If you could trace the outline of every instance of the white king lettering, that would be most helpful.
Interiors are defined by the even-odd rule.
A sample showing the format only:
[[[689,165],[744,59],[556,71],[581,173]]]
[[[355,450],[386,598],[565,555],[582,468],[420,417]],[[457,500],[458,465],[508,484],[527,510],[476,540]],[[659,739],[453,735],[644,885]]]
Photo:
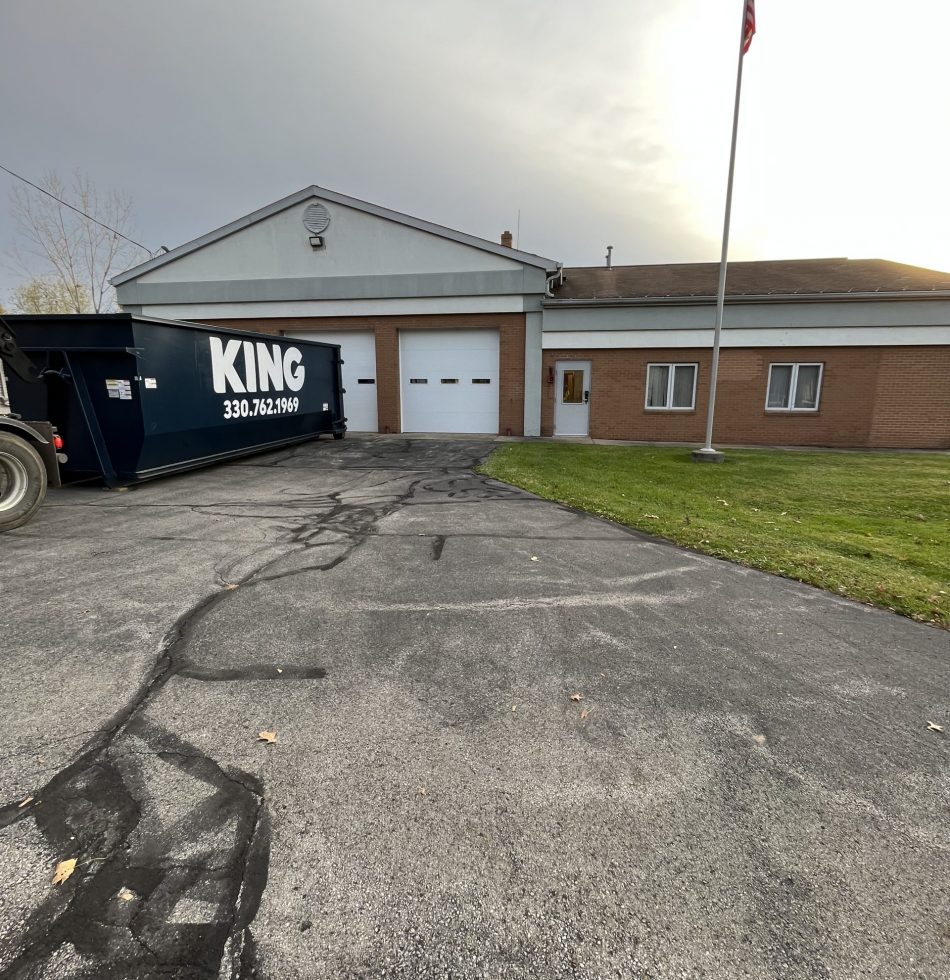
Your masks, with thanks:
[[[213,386],[216,393],[232,392],[236,393],[282,391],[286,388],[292,391],[299,391],[303,386],[306,372],[301,351],[295,347],[283,348],[277,344],[229,339],[225,345],[221,338],[211,336],[210,344]]]

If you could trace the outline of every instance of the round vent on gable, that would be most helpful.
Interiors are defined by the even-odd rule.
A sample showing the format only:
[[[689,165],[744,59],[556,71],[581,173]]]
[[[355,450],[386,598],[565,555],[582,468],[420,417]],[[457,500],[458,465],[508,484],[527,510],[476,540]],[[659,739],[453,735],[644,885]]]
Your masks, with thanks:
[[[303,214],[302,222],[305,227],[311,234],[316,235],[323,233],[330,223],[330,213],[324,204],[315,202],[307,206]]]

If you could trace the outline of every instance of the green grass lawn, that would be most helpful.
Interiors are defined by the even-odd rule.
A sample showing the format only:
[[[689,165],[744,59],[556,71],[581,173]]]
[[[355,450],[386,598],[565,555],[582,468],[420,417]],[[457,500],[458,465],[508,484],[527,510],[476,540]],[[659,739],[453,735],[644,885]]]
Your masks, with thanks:
[[[486,462],[481,472],[542,496],[657,535],[694,550],[796,579],[945,628],[950,626],[950,455],[790,452],[767,450],[730,450],[723,465],[694,464],[686,448],[636,447],[522,443],[500,447]]]

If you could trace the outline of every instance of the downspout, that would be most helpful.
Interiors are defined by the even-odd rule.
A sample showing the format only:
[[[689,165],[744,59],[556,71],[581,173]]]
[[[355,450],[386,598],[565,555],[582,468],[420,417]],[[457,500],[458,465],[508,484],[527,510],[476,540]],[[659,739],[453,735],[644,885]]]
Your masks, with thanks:
[[[552,285],[553,281],[557,278],[559,286],[563,281],[563,267],[561,263],[557,263],[557,270],[551,275],[546,277],[545,292],[545,296],[553,298],[554,295]]]

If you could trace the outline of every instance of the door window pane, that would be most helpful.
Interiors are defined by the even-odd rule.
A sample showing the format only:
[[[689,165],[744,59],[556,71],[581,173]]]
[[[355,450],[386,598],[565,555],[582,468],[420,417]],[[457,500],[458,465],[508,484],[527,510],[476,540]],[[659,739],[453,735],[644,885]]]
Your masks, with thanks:
[[[772,365],[770,371],[767,404],[769,408],[789,408],[789,400],[793,365]]]
[[[694,381],[696,369],[694,365],[677,365],[674,369],[672,400],[672,408],[693,408]]]
[[[648,370],[647,393],[647,406],[658,408],[666,407],[669,376],[669,365],[651,365]]]
[[[584,374],[583,370],[564,370],[563,375],[562,398],[562,403],[567,404],[577,404],[583,401],[583,383]]]
[[[799,409],[817,409],[820,371],[819,365],[800,365],[798,369],[794,408]]]

